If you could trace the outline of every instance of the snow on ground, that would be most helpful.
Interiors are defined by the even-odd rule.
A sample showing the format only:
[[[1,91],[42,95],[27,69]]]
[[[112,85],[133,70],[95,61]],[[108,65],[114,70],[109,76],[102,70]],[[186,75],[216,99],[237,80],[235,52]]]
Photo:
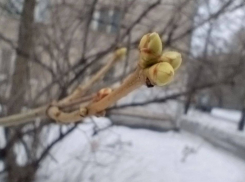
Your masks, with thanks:
[[[242,115],[241,111],[235,110],[225,109],[217,108],[213,108],[211,111],[211,115],[221,118],[232,121],[239,123],[237,122],[241,119]]]
[[[51,151],[57,161],[51,160],[42,165],[42,170],[39,174],[39,181],[56,181],[106,182],[199,182],[245,182],[245,162],[226,152],[214,147],[201,139],[195,136],[186,133],[164,132],[157,132],[141,129],[132,129],[120,126],[114,126],[99,133],[99,134],[91,138],[91,123],[87,121],[84,125],[80,125],[78,129]],[[97,123],[103,123],[98,127],[105,127],[108,123],[108,121],[97,119]]]
[[[239,113],[234,111],[230,111],[224,110],[219,109],[217,113],[217,111],[212,112],[214,113],[212,114],[207,113],[192,109],[192,110],[189,111],[187,116],[184,117],[187,117],[192,121],[200,124],[206,127],[218,129],[230,134],[245,138],[245,131],[241,132],[240,133],[237,129],[239,120],[237,120],[239,115]]]

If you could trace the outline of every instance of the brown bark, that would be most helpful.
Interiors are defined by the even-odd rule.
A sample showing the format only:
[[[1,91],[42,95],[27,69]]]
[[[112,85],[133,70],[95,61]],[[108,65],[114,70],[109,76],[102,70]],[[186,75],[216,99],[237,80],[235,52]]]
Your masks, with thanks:
[[[23,11],[21,15],[20,26],[19,25],[18,45],[18,49],[15,64],[15,70],[12,79],[11,98],[12,98],[16,99],[13,105],[8,108],[10,114],[11,113],[12,114],[20,111],[23,106],[23,104],[25,100],[26,95],[25,94],[28,89],[28,85],[29,79],[28,81],[29,73],[29,61],[31,53],[31,50],[33,46],[32,40],[33,24],[34,20],[35,0],[25,0],[24,4],[23,5]],[[21,54],[19,54],[19,52],[23,52],[28,56],[24,56]]]

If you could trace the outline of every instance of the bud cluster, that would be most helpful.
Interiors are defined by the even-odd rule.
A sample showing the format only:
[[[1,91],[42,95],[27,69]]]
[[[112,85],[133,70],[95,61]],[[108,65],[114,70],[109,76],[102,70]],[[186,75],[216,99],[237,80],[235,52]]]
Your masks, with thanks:
[[[178,69],[181,64],[182,61],[181,54],[177,52],[173,51],[163,52],[163,47],[162,42],[160,37],[157,33],[153,32],[154,33],[149,33],[143,36],[139,44],[140,57],[139,64],[140,68],[144,69],[144,72],[151,83],[153,85],[162,86],[168,83],[173,79],[175,71]]]

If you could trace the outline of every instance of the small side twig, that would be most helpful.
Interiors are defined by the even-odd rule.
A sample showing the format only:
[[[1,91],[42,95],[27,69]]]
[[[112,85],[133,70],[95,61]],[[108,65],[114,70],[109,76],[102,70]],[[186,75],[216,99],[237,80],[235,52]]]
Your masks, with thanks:
[[[61,100],[58,104],[60,106],[62,106],[68,103],[73,101],[82,96],[97,82],[102,79],[108,70],[119,60],[123,58],[126,52],[126,48],[123,48],[116,50],[111,60],[98,72],[91,78],[89,82],[85,84],[79,85],[75,91],[67,97]]]
[[[137,68],[135,72],[130,75],[122,84],[120,87],[115,90],[110,94],[98,102],[92,104],[87,107],[87,115],[93,115],[104,110],[113,104],[117,101],[131,92],[136,89],[145,84],[146,80],[146,78],[141,69]],[[82,107],[81,112],[85,110]]]
[[[80,85],[72,94],[65,98],[55,104],[48,105],[39,107],[39,108],[31,110],[27,112],[13,115],[2,118],[0,118],[0,125],[3,126],[13,126],[26,123],[34,120],[39,117],[39,118],[43,119],[47,118],[51,118],[57,121],[64,122],[65,124],[69,120],[73,122],[83,119],[83,116],[81,116],[81,110],[79,111],[77,107],[79,105],[84,104],[88,104],[89,102],[88,101],[92,99],[93,95],[88,96],[84,96],[89,89],[98,81],[101,80],[106,73],[117,61],[122,59],[124,56],[126,52],[126,48],[120,48],[114,52],[112,59],[103,67],[101,69],[97,74],[93,76],[91,80],[86,84],[84,85]],[[75,107],[77,110],[69,112],[63,112],[63,110],[68,111],[71,107]]]

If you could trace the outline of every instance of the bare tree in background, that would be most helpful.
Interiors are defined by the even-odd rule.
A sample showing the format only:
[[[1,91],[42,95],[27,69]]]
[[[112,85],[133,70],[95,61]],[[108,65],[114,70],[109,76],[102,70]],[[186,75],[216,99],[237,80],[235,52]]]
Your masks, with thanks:
[[[245,126],[245,98],[244,79],[244,71],[243,71],[245,67],[245,30],[243,26],[242,28],[237,31],[233,36],[233,40],[230,45],[229,48],[229,50],[235,59],[234,62],[235,60],[237,64],[237,68],[236,68],[239,73],[234,79],[234,83],[233,86],[236,94],[232,93],[229,93],[229,97],[234,98],[235,96],[235,99],[238,105],[237,109],[240,109],[242,114],[240,120],[238,124],[238,130],[243,131]]]
[[[10,100],[7,110],[8,114],[12,114],[20,112],[22,108],[25,104],[27,93],[31,94],[30,93],[30,86],[29,88],[30,77],[29,60],[31,56],[33,45],[33,33],[34,13],[36,1],[34,0],[26,0],[23,4],[23,9],[20,16],[19,32],[16,50],[16,59],[15,68],[14,72],[12,76],[12,81],[10,93]],[[4,164],[8,172],[7,181],[15,182],[20,181],[32,181],[34,178],[35,170],[38,168],[35,166],[29,166],[29,164],[23,167],[18,166],[16,159],[16,155],[14,149],[15,144],[18,140],[16,134],[21,132],[22,126],[14,128],[6,128],[5,131],[6,143]],[[23,140],[23,144],[25,143]]]

